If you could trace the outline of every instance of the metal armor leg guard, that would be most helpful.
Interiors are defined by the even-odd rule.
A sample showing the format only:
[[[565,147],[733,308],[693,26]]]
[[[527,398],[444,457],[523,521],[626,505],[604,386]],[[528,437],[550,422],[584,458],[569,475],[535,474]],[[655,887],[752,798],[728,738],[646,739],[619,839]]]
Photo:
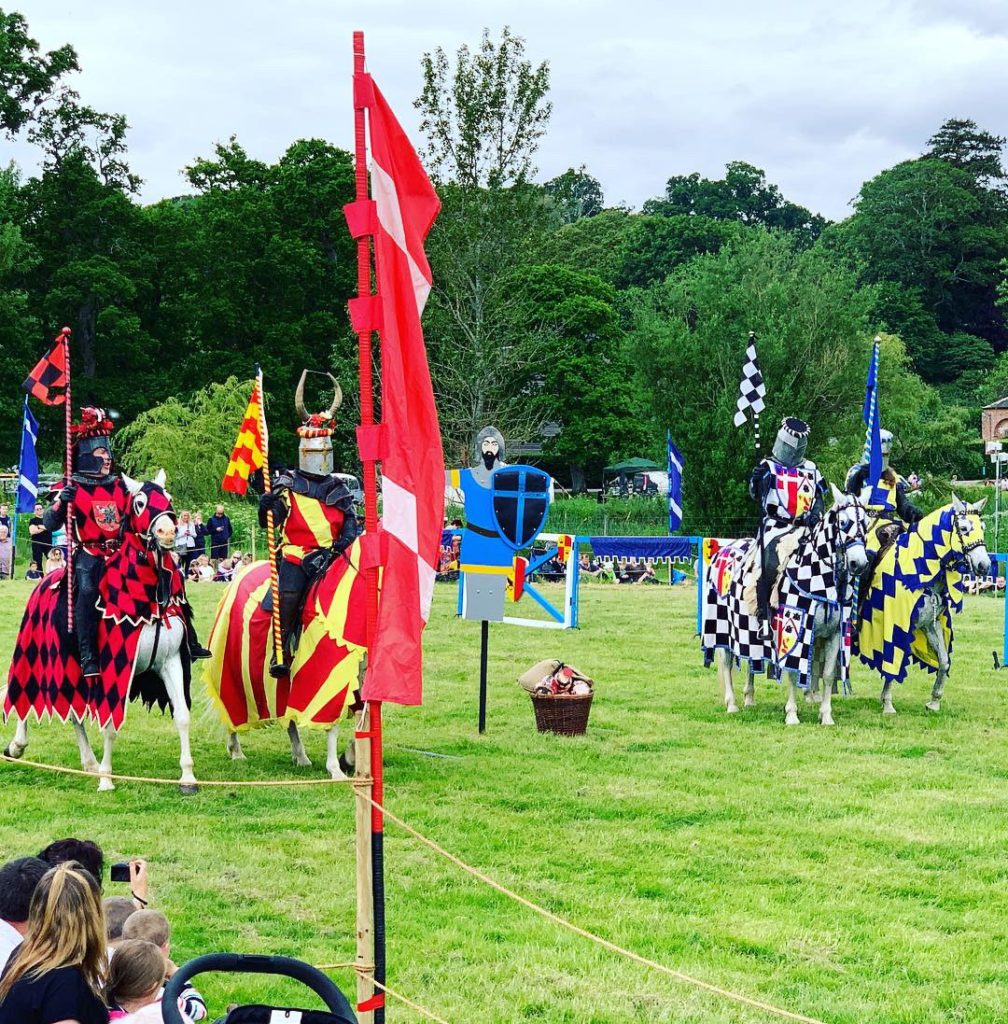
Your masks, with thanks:
[[[211,652],[200,643],[195,626],[193,609],[187,600],[182,603],[183,614],[185,619],[187,644],[191,660],[203,659],[211,657]]]

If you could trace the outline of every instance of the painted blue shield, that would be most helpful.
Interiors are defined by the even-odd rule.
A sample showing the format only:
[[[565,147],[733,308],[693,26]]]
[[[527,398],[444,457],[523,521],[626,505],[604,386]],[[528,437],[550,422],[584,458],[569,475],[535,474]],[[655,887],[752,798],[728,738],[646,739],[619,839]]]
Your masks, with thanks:
[[[491,475],[490,483],[493,496],[494,524],[501,538],[508,546],[517,551],[529,546],[545,525],[550,498],[551,477],[542,470],[523,465],[498,467]]]

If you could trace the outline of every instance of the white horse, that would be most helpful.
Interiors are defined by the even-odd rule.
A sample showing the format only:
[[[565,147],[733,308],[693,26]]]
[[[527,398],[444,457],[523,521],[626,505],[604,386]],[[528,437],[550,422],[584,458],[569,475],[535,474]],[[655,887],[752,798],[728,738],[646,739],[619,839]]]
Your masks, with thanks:
[[[142,625],[135,658],[130,697],[136,697],[136,681],[142,674],[151,673],[160,680],[163,692],[143,691],[140,695],[147,702],[157,701],[170,707],[180,742],[180,790],[184,795],[197,792],[189,739],[190,709],[186,693],[182,655],[186,641],[185,617],[180,614],[166,614]],[[176,522],[170,496],[164,489],[165,475],[161,469],[153,481],[142,483],[122,476],[132,496],[123,543],[127,548],[121,555],[133,559],[138,572],[155,582],[159,572],[176,571],[173,554],[176,530]],[[104,745],[102,761],[97,762],[80,717],[72,711],[70,715],[79,749],[82,768],[99,776],[99,791],[115,790],[112,778],[112,749],[117,733],[110,720],[101,729]],[[15,735],[4,752],[6,756],[20,759],[28,745],[27,719],[18,716]],[[44,580],[38,588],[46,587]]]
[[[739,712],[732,679],[734,665],[746,662],[746,681],[743,695],[745,708],[755,706],[754,662],[771,664],[788,687],[784,718],[787,725],[799,725],[797,690],[803,677],[811,692],[817,680],[823,679],[824,691],[818,715],[822,725],[833,725],[831,699],[833,686],[839,676],[843,625],[849,614],[853,591],[851,580],[866,568],[865,534],[866,520],[864,509],[857,499],[832,488],[834,503],[791,556],[782,570],[778,601],[774,602],[779,619],[791,598],[797,597],[809,608],[801,635],[794,638],[810,645],[808,672],[804,675],[791,668],[783,648],[784,625],[778,625],[772,638],[750,611],[744,593],[747,587],[741,571],[755,540],[739,541],[717,555],[727,561],[710,576],[703,639],[705,649],[713,654],[728,714]],[[726,581],[717,577],[727,568],[730,574]]]

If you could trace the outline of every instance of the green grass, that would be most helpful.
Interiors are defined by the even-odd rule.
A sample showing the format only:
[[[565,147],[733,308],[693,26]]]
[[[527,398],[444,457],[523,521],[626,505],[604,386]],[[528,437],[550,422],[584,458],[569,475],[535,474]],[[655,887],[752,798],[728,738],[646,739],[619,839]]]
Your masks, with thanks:
[[[955,662],[940,717],[924,713],[931,678],[915,671],[897,694],[898,717],[882,719],[876,679],[858,668],[854,696],[835,700],[836,728],[824,731],[804,707],[801,728],[783,727],[783,693],[764,679],[757,684],[758,707],[730,718],[723,711],[713,671],[703,670],[694,638],[695,590],[591,586],[582,591],[582,629],[571,634],[491,626],[489,731],[476,735],[479,626],[454,620],[454,588],[439,586],[428,636],[425,704],[417,709],[388,708],[385,716],[387,804],[418,830],[533,900],[623,946],[710,981],[836,1024],[926,1024],[1003,1021],[1008,998],[1008,865],[1004,837],[1008,806],[1004,688],[989,655],[1000,644],[1002,604],[971,598],[958,622]],[[285,953],[317,962],[354,959],[353,800],[344,788],[206,789],[188,799],[171,790],[122,783],[114,794],[97,794],[94,783],[1,764],[4,785],[0,848],[6,858],[31,852],[63,834],[94,837],[112,860],[140,854],[150,857],[156,900],[174,924],[176,960],[216,949]],[[647,972],[553,926],[482,886],[390,825],[386,837],[389,982],[454,1024],[602,1024],[765,1021],[771,1019]],[[571,740],[535,733],[529,699],[513,683],[517,673],[546,655],[566,659],[597,678],[597,694],[587,737]],[[193,743],[197,775],[206,778],[298,778],[279,729],[248,736],[244,766],[227,762],[220,726],[197,715]],[[177,746],[170,722],[133,708],[117,747],[114,767],[122,773],[177,776]],[[230,998],[297,998],[294,987],[209,976],[203,985],[215,1011]],[[71,730],[57,724],[34,727],[28,758],[77,765]],[[7,659],[27,588],[7,583],[0,592],[0,656]],[[192,587],[205,632],[219,589]],[[323,740],[311,735],[306,744],[322,774]],[[419,1020],[413,1012],[392,1002],[389,1022]],[[350,974],[337,978],[351,992]]]

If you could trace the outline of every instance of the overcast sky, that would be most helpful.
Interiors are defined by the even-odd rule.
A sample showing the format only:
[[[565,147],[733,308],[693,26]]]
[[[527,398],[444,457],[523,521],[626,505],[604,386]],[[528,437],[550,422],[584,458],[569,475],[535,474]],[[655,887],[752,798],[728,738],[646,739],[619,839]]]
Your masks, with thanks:
[[[421,54],[440,45],[451,55],[463,41],[476,47],[484,25],[496,36],[504,23],[526,39],[528,58],[551,64],[553,117],[538,157],[541,181],[581,163],[602,182],[607,203],[635,206],[662,192],[669,175],[693,172],[721,178],[725,162],[739,158],[763,168],[787,197],[831,218],[843,217],[863,181],[896,162],[919,155],[928,138],[947,117],[970,117],[989,131],[1008,136],[1008,0],[803,0],[746,0],[487,0],[465,3],[442,0],[303,0],[176,0],[171,4],[135,0],[6,0],[3,8],[20,10],[45,50],[69,41],[78,51],[82,72],[72,81],[87,104],[128,116],[130,165],[144,180],[142,195],[147,202],[186,191],[179,169],[233,133],[252,156],[272,162],[298,137],[320,137],[352,150],[351,32],[364,29],[369,67],[415,143]],[[18,144],[7,150],[27,171],[34,167],[30,149]]]

